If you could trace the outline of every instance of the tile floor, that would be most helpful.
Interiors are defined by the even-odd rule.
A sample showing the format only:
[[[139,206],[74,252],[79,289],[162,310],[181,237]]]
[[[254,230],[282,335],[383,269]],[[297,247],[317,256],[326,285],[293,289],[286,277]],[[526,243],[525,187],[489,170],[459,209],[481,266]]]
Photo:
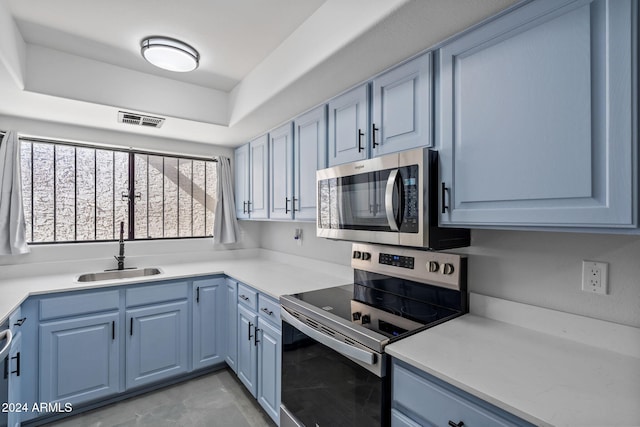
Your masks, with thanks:
[[[261,409],[258,404],[230,370],[224,369],[213,373],[126,400],[47,425],[47,427],[127,427],[131,426],[170,427],[275,427],[274,423]]]

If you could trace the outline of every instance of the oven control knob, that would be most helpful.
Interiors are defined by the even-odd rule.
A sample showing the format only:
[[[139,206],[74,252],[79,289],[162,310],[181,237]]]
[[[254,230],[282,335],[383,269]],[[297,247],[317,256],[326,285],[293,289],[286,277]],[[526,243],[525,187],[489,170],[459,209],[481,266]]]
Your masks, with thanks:
[[[440,266],[438,262],[436,261],[429,261],[427,265],[427,268],[429,272],[433,273],[438,272],[438,271],[440,268]]]
[[[447,263],[443,264],[442,264],[440,269],[442,274],[446,275],[450,275],[454,273],[454,268],[453,264]]]
[[[362,252],[362,260],[364,260],[366,261],[371,259],[371,253],[367,252]]]
[[[361,318],[362,322],[363,325],[371,323],[371,320],[370,315],[366,314],[361,316],[363,317]]]
[[[359,251],[354,251],[353,254],[353,258],[356,259],[361,259],[362,255],[363,254]]]
[[[352,312],[352,317],[353,321],[359,321],[361,318],[361,313],[359,312],[354,312],[353,314]]]

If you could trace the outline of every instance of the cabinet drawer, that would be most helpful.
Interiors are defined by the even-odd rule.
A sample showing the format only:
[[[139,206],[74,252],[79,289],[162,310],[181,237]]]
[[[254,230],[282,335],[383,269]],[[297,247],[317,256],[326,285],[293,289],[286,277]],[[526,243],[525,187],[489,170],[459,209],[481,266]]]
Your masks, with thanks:
[[[278,302],[264,295],[260,294],[258,297],[258,312],[260,317],[269,320],[280,328],[281,323],[280,312],[280,306]]]
[[[238,287],[238,302],[243,304],[253,310],[257,310],[257,305],[258,295],[256,291],[250,288],[245,285],[239,284]]]
[[[456,424],[461,422],[469,426],[529,426],[532,425],[494,406],[451,386],[448,386],[434,378],[428,378],[428,374],[416,373],[394,363],[393,369],[392,392],[393,407],[409,413],[416,414],[430,425],[443,426],[450,425],[449,420]]]
[[[56,297],[40,299],[40,319],[44,320],[62,317],[68,317],[72,316],[119,309],[119,291],[115,290],[107,291],[95,292],[67,295]]]
[[[177,283],[169,283],[160,285],[154,284],[149,285],[126,290],[126,307],[151,304],[188,298],[189,292],[189,287],[187,282],[179,282]]]
[[[419,424],[401,412],[395,409],[392,409],[391,414],[391,427],[421,427]]]

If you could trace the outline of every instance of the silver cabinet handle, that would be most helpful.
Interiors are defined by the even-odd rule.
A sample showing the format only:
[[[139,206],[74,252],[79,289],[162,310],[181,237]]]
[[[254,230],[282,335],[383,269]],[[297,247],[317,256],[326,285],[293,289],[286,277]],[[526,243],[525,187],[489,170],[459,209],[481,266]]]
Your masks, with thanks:
[[[248,297],[243,294],[239,295],[239,296],[242,300],[247,301],[249,300],[249,297]]]
[[[270,310],[265,307],[264,307],[260,310],[270,316],[273,315],[273,311]]]
[[[328,336],[308,326],[294,317],[283,307],[281,311],[281,317],[287,322],[311,338],[344,355],[369,365],[376,365],[376,354],[353,346]]]
[[[398,170],[394,169],[390,174],[387,181],[385,192],[385,209],[388,222],[390,227],[392,231],[398,231],[399,229],[398,225],[395,218],[393,207],[393,193],[395,185],[396,180],[398,175]]]
[[[12,333],[10,329],[6,329],[6,330],[0,332],[0,340],[5,339],[6,341],[5,345],[0,351],[0,360],[4,360],[4,359],[7,355],[11,346],[12,340],[13,338]]]

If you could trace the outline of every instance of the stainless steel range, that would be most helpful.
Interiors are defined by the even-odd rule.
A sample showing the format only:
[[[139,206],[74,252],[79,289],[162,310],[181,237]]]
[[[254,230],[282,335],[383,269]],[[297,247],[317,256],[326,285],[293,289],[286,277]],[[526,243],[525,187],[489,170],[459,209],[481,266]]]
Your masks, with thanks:
[[[383,348],[388,344],[468,312],[466,285],[466,256],[397,247],[354,243],[351,263],[354,270],[354,284],[280,297],[283,327],[282,368],[281,427],[296,426],[317,427],[340,426],[389,426],[390,382],[387,375],[387,358]]]

